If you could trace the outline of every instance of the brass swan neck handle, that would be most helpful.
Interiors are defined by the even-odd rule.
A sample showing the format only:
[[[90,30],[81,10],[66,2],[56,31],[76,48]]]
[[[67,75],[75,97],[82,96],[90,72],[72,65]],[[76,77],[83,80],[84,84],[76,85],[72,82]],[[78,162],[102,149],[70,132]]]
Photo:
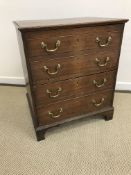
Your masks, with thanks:
[[[58,41],[55,43],[55,48],[53,49],[48,49],[48,47],[46,43],[42,42],[41,41],[41,45],[42,49],[43,49],[47,52],[53,52],[57,51],[61,44],[60,40],[56,40]]]

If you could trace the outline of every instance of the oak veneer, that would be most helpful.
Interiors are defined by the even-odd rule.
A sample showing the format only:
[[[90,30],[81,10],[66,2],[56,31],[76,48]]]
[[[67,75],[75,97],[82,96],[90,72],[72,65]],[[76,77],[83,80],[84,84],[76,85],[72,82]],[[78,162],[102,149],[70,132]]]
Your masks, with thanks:
[[[111,36],[113,38],[113,42],[109,45],[109,47],[104,48],[104,51],[111,49],[116,48],[117,52],[119,49],[119,45],[121,37],[120,38],[123,27],[123,25],[117,24],[118,25],[101,26],[95,27],[75,28],[71,30],[69,29],[60,29],[47,31],[29,32],[24,35],[24,38],[27,44],[27,49],[29,57],[38,56],[43,56],[44,58],[48,57],[53,54],[51,53],[51,54],[47,52],[43,52],[43,50],[40,46],[41,41],[43,41],[48,44],[48,48],[52,48],[54,47],[54,43],[58,40],[60,40],[61,44],[61,46],[53,55],[53,58],[57,57],[61,57],[66,53],[68,56],[77,54],[75,53],[82,50],[94,50],[98,49],[99,51],[99,45],[93,43],[96,42],[96,38],[98,35],[101,39],[105,39],[108,37],[106,36]]]
[[[96,74],[95,74],[88,76],[84,76],[73,79],[69,79],[61,81],[53,82],[55,83],[50,82],[46,84],[38,83],[33,86],[34,92],[35,103],[37,107],[38,106],[43,105],[44,107],[49,104],[52,103],[56,102],[59,100],[65,100],[69,98],[74,98],[91,94],[97,91],[102,91],[108,89],[114,89],[115,84],[116,70],[113,70],[113,71]],[[57,95],[58,94],[58,97],[56,98],[52,98]],[[58,90],[59,91],[59,95],[58,92]]]
[[[88,18],[74,18],[76,19],[28,21],[18,21],[14,22],[17,30],[23,67],[27,89],[27,96],[37,138],[37,140],[42,140],[47,129],[63,123],[95,115],[103,116],[105,120],[109,120],[113,118],[113,102],[115,85],[120,53],[123,33],[124,26],[128,19]]]
[[[37,57],[38,60],[34,61],[30,61],[30,66],[32,77],[32,81],[35,82],[39,81],[46,83],[49,81],[54,81],[63,80],[71,78],[73,78],[81,76],[94,74],[111,70],[117,69],[118,63],[119,53],[118,49],[116,52],[115,48],[108,52],[102,51],[95,53],[93,53],[93,50],[91,53],[78,55],[73,57],[68,57],[55,59],[51,59],[39,60],[42,58]],[[48,67],[51,73],[55,71],[58,64],[62,65],[61,66],[61,67],[58,71],[57,77],[56,75],[50,75],[47,73],[45,73],[44,66]],[[100,67],[96,61],[96,57],[97,58],[100,60],[100,64],[104,64],[108,56],[110,60],[108,61],[106,66]]]

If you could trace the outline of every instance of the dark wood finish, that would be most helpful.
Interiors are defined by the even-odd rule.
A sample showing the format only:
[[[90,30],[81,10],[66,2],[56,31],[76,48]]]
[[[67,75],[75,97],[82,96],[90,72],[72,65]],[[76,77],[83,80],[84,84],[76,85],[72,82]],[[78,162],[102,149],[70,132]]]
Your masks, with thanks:
[[[22,34],[19,30],[16,30],[17,34],[18,40],[20,51],[21,56],[22,60],[23,74],[24,72],[25,81],[27,92],[27,97],[30,109],[33,122],[34,126],[34,128],[37,128],[38,126],[38,121],[36,115],[35,105],[33,97],[32,81],[30,68],[27,57],[26,53],[26,49],[24,43],[23,45]]]
[[[129,20],[125,19],[115,19],[93,18],[76,18],[78,19],[73,19],[41,21],[20,21],[14,22],[17,30],[23,68],[26,81],[27,93],[27,97],[31,112],[37,139],[39,141],[45,138],[44,135],[47,129],[61,124],[86,117],[97,115],[103,116],[107,120],[111,120],[113,117],[114,108],[113,107],[114,92],[120,52],[124,26],[124,24]],[[50,53],[41,48],[41,42],[45,42],[49,49],[54,49],[57,40],[61,40],[61,44],[57,51]],[[98,86],[103,84],[104,78],[107,79],[103,87],[95,87],[92,80],[96,80]],[[51,73],[55,71],[56,75],[48,75],[47,69]],[[57,73],[57,69],[56,65],[60,65]],[[60,94],[57,98],[58,89]],[[57,96],[54,98],[48,97],[50,96]],[[110,60],[106,58],[109,56]],[[98,62],[101,66],[98,66]],[[108,61],[105,65],[107,59]],[[62,89],[62,91],[58,88]]]
[[[112,52],[105,52],[100,51],[96,53],[95,51],[87,54],[88,55],[79,55],[75,57],[68,57],[60,59],[55,59],[38,61],[34,61],[30,63],[31,72],[32,76],[32,81],[35,82],[39,81],[40,82],[46,83],[50,81],[51,82],[73,78],[81,76],[93,74],[107,71],[117,69],[118,60],[119,56],[119,51],[114,49],[112,49]],[[58,64],[62,65],[60,66],[62,67],[58,70],[58,74],[54,75],[50,75],[44,70],[44,66],[46,66],[48,67],[50,72],[54,72]],[[96,58],[100,59],[103,64],[108,56],[110,57],[110,60],[105,67],[100,67],[97,65]],[[40,59],[42,58],[38,58],[36,59]]]
[[[89,95],[90,96],[87,96],[71,99],[64,101],[55,103],[55,105],[53,104],[51,104],[45,107],[45,108],[41,106],[42,107],[37,107],[37,113],[39,120],[39,124],[42,125],[48,125],[65,119],[68,118],[83,115],[81,114],[86,114],[90,112],[96,112],[102,109],[112,106],[112,101],[113,93],[112,89],[111,91],[107,90],[109,91],[105,91]],[[53,117],[48,114],[49,112],[49,111],[55,114],[53,115],[59,115],[60,113],[60,117],[56,118],[51,118]],[[97,107],[95,105],[92,101],[93,100],[95,100],[97,104],[100,103],[101,105]],[[63,112],[59,113],[59,109],[62,108],[63,110]],[[104,101],[101,103],[101,101],[103,97],[104,99]]]
[[[96,91],[100,91],[108,89],[114,89],[115,84],[116,70],[114,71],[106,72],[98,74],[93,74],[95,75],[81,77],[73,79],[69,79],[64,81],[60,81],[53,83],[43,84],[39,84],[39,83],[33,86],[34,88],[34,90],[35,102],[37,106],[43,105],[44,106],[48,105],[48,104],[63,100],[65,100],[71,98],[75,98],[80,96],[84,96],[92,93]],[[57,97],[53,98],[52,96],[58,95],[56,94],[60,94]],[[53,93],[47,93],[47,89]],[[58,90],[60,87],[62,91],[58,92]],[[94,84],[94,79],[97,83],[98,84]],[[105,84],[101,87],[99,87],[99,85],[103,85],[101,84]],[[104,83],[105,78],[107,81]]]
[[[40,141],[45,139],[45,134],[46,130],[45,129],[43,130],[36,130],[36,133],[37,141]]]
[[[95,116],[104,118],[107,122],[108,120],[106,119],[109,115],[110,117],[109,121],[110,120],[111,120],[113,116],[114,108],[115,107],[111,107],[107,108],[100,110],[96,112],[87,113],[87,114],[74,117],[70,118],[68,118],[64,120],[50,124],[51,125],[45,125],[39,126],[36,130],[37,136],[37,140],[39,141],[45,139],[45,131],[46,133],[47,129],[51,129],[49,128],[60,126],[62,124],[75,121],[75,120],[79,120],[84,118],[93,117],[91,118],[95,117]],[[112,117],[111,115],[112,113]]]
[[[124,23],[128,21],[128,19],[123,19],[107,18],[85,17],[81,18],[74,18],[62,19],[40,20],[32,20],[16,21],[14,22],[17,27],[20,31],[27,31],[33,30],[46,29],[51,28],[49,29],[68,28],[66,27],[71,28],[77,27],[94,26],[106,25],[115,24],[119,24]]]
[[[104,115],[106,121],[112,120],[113,119],[114,109],[109,111]]]
[[[96,27],[78,28],[80,29],[75,28],[71,30],[69,29],[46,31],[30,32],[28,32],[24,34],[24,38],[26,42],[28,50],[28,54],[30,57],[37,56],[43,56],[44,58],[49,57],[60,57],[65,55],[68,56],[72,56],[82,50],[87,50],[86,52],[88,52],[88,50],[98,50],[100,49],[98,42],[97,44],[96,42],[96,38],[100,36],[101,40],[104,40],[105,42],[110,35],[112,37],[112,41],[109,47],[104,48],[100,48],[104,51],[109,50],[116,49],[118,52],[122,31],[123,31],[123,27],[122,23],[117,25],[101,26]],[[61,40],[61,44],[60,46],[56,52],[50,53],[46,52],[41,46],[41,42],[47,43],[46,44],[49,49],[53,49],[57,40]]]

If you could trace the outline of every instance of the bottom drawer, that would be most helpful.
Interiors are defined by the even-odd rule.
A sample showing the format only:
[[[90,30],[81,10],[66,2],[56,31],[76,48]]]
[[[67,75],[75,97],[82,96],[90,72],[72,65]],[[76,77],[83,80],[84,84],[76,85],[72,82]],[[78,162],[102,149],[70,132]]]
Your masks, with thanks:
[[[92,94],[87,96],[71,99],[64,101],[59,102],[46,106],[46,108],[40,107],[37,108],[37,113],[40,126],[41,125],[48,125],[65,119],[78,116],[81,115],[83,115],[90,112],[96,112],[102,109],[112,106],[112,103],[114,91],[112,90],[108,90],[104,91]]]

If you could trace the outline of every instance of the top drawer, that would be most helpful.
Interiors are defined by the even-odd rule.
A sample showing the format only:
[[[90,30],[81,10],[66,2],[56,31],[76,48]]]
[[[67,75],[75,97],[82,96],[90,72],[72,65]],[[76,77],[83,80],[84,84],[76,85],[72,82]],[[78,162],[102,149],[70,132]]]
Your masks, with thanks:
[[[26,50],[29,57],[39,56],[43,56],[45,58],[53,58],[58,57],[75,55],[79,52],[81,52],[92,49],[98,50],[102,49],[111,51],[113,47],[114,48],[119,49],[121,41],[121,36],[123,29],[123,24],[120,24],[116,25],[109,25],[105,26],[89,27],[80,28],[68,29],[61,29],[45,31],[44,30],[40,31],[30,32],[26,32],[24,35],[24,42],[26,42],[26,44],[27,50]]]

